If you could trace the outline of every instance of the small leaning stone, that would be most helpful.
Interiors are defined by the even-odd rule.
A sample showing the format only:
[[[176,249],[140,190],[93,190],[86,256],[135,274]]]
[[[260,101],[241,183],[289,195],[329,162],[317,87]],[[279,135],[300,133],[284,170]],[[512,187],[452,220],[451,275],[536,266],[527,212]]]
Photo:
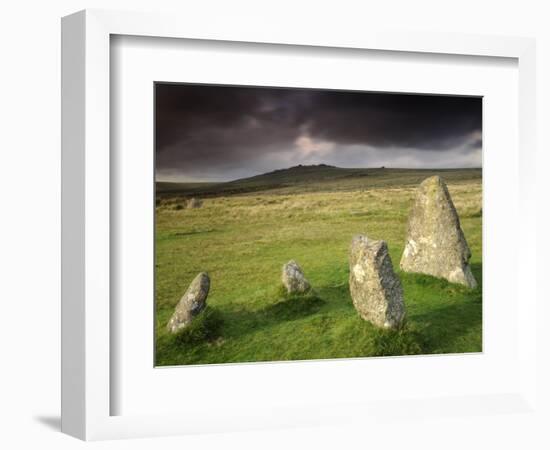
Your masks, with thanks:
[[[197,315],[201,313],[206,306],[206,302],[210,286],[210,279],[207,273],[203,272],[198,274],[189,286],[185,293],[181,298],[176,307],[173,314],[168,323],[167,328],[171,333],[175,333],[189,325]]]

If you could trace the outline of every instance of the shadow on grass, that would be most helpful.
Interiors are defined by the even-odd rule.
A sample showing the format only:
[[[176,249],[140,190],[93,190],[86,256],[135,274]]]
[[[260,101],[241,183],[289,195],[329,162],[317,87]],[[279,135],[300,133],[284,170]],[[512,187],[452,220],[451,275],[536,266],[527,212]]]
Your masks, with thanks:
[[[200,234],[205,234],[212,233],[217,231],[219,230],[213,229],[206,229],[202,230],[198,229],[200,230],[180,231],[174,232],[168,236],[171,238],[174,238],[190,236]]]
[[[331,309],[346,309],[353,308],[348,284],[347,282],[334,286],[324,286],[319,289],[319,294],[322,298],[327,300],[331,305]]]
[[[472,272],[478,284],[477,288],[475,290],[475,294],[476,298],[480,303],[482,300],[482,296],[483,276],[482,263],[472,263],[471,266]]]
[[[419,330],[424,339],[423,344],[427,353],[444,353],[455,352],[457,342],[475,330],[479,330],[481,335],[482,317],[482,311],[480,303],[474,299],[473,301],[467,303],[463,302],[442,305],[441,307],[433,308],[430,311],[412,315],[411,320]],[[481,351],[481,341],[480,347],[477,351]],[[474,348],[470,351],[476,351]]]
[[[258,310],[236,309],[225,311],[223,315],[226,324],[236,326],[229,326],[224,329],[224,334],[228,337],[239,337],[254,332],[259,329],[279,324],[283,322],[301,319],[316,313],[325,305],[325,301],[320,298],[316,293],[312,292],[302,295],[294,295],[290,296],[283,293],[279,292],[279,300],[264,307]]]
[[[402,282],[404,289],[405,302],[412,296],[419,295],[413,291],[424,291],[425,295],[432,296],[437,293],[442,297],[451,297],[469,299],[479,302],[482,300],[482,263],[473,263],[470,266],[475,279],[477,283],[477,287],[472,289],[462,285],[450,282],[444,278],[440,278],[425,274],[399,271],[399,276]]]
[[[317,312],[325,303],[322,299],[315,294],[310,294],[302,296],[298,295],[294,296],[286,297],[276,303],[268,305],[256,313],[266,321],[275,321],[275,322],[292,320],[306,317]]]
[[[208,306],[205,310],[194,319],[190,324],[174,335],[175,342],[181,345],[194,344],[213,340],[220,336],[221,329],[223,325],[223,318],[218,310]]]
[[[451,353],[465,351],[481,351],[482,301],[482,263],[472,263],[471,268],[478,285],[475,289],[449,282],[444,279],[433,277],[428,275],[400,272],[399,275],[403,283],[405,300],[408,311],[408,321],[409,327],[425,354]]]
[[[232,309],[221,311],[209,306],[198,316],[194,319],[192,323],[173,336],[169,335],[159,338],[159,345],[175,346],[188,349],[213,342],[219,338],[238,338],[260,329],[270,327],[287,321],[298,320],[316,313],[326,303],[313,292],[307,294],[290,296],[285,294],[278,301],[258,310],[238,309]]]
[[[425,342],[426,350],[430,353],[454,353],[453,346],[462,338],[467,335],[473,330],[479,329],[481,332],[482,318],[481,310],[478,304],[473,303],[469,305],[460,304],[452,305],[447,305],[423,314],[415,315],[413,319],[422,330],[422,334],[425,338]],[[476,350],[481,352],[481,341],[480,348]],[[475,348],[470,351],[476,351]]]
[[[386,356],[455,353],[481,351],[481,335],[482,315],[481,306],[482,264],[472,264],[472,270],[479,286],[474,290],[440,279],[424,275],[399,272],[403,284],[408,313],[407,322],[401,331],[382,330],[359,318],[352,303],[347,282],[336,285],[319,287],[317,291],[302,295],[289,296],[283,291],[272,291],[264,296],[269,304],[258,309],[252,309],[245,304],[229,305],[222,309],[210,309],[210,315],[205,314],[202,322],[198,321],[187,333],[187,337],[175,339],[171,336],[162,337],[157,348],[164,347],[158,357],[157,364],[190,364],[204,362],[211,353],[211,346],[219,347],[215,362],[228,362],[234,349],[223,343],[240,342],[239,339],[252,340],[257,338],[250,336],[257,332],[260,340],[265,333],[277,335],[279,325],[287,324],[285,333],[295,328],[296,333],[311,333],[330,348],[332,338],[341,340],[343,347],[349,341],[354,348],[348,353],[355,356]],[[317,348],[312,348],[312,354],[325,354]],[[255,360],[255,353],[251,353],[246,360]],[[229,352],[226,360],[223,352]],[[329,357],[335,357],[327,350]],[[296,327],[291,324],[297,320]],[[298,323],[308,317],[312,318]]]
[[[157,338],[157,351],[155,355],[155,362],[156,366],[204,363],[204,359],[210,348],[222,345],[226,340],[239,339],[251,333],[269,328],[285,322],[299,319],[316,313],[326,302],[314,295],[306,295],[282,299],[259,310],[253,311],[243,309],[223,311],[209,307],[188,326],[176,335],[164,334]],[[256,361],[252,357],[249,361]]]

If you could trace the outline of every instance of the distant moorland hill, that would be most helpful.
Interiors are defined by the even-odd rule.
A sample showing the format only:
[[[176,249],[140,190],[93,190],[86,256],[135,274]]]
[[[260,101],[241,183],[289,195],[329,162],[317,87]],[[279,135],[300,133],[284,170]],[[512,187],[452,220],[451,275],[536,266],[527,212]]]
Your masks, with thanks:
[[[347,191],[361,189],[396,187],[415,185],[431,175],[439,175],[449,182],[465,182],[482,179],[482,172],[481,168],[465,169],[410,169],[388,168],[341,168],[324,164],[317,165],[299,165],[233,181],[217,183],[195,183],[156,182],[156,194],[162,196],[185,196],[212,197],[253,193],[268,191],[275,193],[287,194],[297,190],[301,192],[328,191]]]

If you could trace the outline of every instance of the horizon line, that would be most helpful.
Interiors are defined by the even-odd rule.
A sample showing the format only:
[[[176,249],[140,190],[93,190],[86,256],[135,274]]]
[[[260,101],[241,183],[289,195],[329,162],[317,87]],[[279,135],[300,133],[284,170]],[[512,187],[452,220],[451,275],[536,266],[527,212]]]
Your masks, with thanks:
[[[233,182],[269,174],[274,172],[287,170],[298,167],[328,167],[346,170],[370,170],[374,169],[395,170],[426,171],[438,171],[461,170],[482,170],[482,167],[450,167],[428,168],[418,168],[396,167],[385,166],[365,167],[342,167],[321,163],[319,164],[300,164],[293,166],[271,170],[266,172],[258,173],[254,175],[222,181],[206,180],[179,180],[177,181],[158,179],[155,173],[154,183],[160,182],[171,183],[215,183],[219,184]]]

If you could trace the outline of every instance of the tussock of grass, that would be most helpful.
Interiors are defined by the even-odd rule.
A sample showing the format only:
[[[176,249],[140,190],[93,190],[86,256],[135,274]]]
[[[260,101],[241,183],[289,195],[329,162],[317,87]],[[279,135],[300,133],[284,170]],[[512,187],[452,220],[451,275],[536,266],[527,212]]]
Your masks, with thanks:
[[[207,306],[190,324],[174,335],[174,341],[178,344],[182,345],[194,344],[202,342],[210,341],[219,337],[223,321],[222,315],[214,308]]]
[[[367,352],[373,356],[391,356],[416,355],[428,353],[428,345],[421,333],[409,325],[405,324],[400,330],[386,330],[378,329],[373,333],[372,348]]]
[[[467,217],[474,218],[481,218],[482,216],[482,211],[480,208],[479,210],[472,212],[468,214],[466,214]]]
[[[312,288],[308,292],[301,294],[288,294],[286,288],[281,285],[278,291],[279,300],[275,303],[264,308],[263,313],[284,320],[294,319],[306,316],[315,312],[325,303],[316,293]]]
[[[289,293],[284,285],[280,284],[276,291],[276,296],[282,299],[288,300],[293,299],[318,298],[316,292],[312,287],[305,292],[301,293]]]

